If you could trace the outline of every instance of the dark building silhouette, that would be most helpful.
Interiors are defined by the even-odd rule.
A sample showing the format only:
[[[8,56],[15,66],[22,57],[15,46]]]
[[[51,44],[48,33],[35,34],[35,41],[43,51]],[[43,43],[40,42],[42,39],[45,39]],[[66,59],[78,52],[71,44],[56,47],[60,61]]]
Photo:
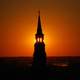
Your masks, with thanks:
[[[33,67],[42,68],[44,68],[46,65],[46,55],[45,48],[44,39],[44,35],[42,31],[41,24],[40,16],[40,12],[39,10],[38,20],[37,33],[35,35],[36,43],[34,44],[34,48],[33,61]]]

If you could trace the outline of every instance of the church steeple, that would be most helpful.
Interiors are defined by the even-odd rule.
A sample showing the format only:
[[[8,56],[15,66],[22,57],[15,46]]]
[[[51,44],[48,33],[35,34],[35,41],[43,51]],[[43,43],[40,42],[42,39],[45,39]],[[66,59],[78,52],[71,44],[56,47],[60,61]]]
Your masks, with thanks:
[[[44,34],[42,33],[41,22],[40,17],[40,13],[39,11],[38,20],[37,33],[35,35],[36,41],[34,45],[34,49],[33,60],[33,65],[36,66],[40,67],[41,66],[42,67],[46,65],[46,59],[45,46],[43,39],[44,39]]]

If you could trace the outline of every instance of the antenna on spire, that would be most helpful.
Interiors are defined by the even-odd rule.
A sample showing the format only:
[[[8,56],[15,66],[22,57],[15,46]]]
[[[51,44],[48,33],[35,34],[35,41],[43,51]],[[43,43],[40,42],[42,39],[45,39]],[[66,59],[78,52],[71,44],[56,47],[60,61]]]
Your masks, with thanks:
[[[40,11],[39,9],[38,14],[40,17]]]

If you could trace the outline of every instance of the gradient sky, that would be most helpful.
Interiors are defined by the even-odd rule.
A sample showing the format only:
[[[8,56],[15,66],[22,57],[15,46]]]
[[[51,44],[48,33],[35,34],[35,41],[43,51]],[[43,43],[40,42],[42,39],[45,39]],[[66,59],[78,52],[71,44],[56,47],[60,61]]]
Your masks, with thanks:
[[[45,36],[45,40],[44,41],[46,46],[46,50],[47,56],[80,56],[80,0],[0,0],[0,57],[5,56],[31,56],[33,55],[35,39],[35,35],[37,27],[38,10],[40,10],[41,14],[41,16],[42,28]]]

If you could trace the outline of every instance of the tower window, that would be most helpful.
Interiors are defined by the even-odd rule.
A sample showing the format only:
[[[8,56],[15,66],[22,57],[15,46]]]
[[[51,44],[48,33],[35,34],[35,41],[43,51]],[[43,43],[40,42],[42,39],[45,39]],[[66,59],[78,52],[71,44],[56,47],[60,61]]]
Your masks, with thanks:
[[[37,38],[37,42],[39,42],[39,38]]]
[[[40,38],[40,42],[42,42],[42,38]]]
[[[41,37],[39,38],[37,38],[37,42],[42,42],[43,41]]]

